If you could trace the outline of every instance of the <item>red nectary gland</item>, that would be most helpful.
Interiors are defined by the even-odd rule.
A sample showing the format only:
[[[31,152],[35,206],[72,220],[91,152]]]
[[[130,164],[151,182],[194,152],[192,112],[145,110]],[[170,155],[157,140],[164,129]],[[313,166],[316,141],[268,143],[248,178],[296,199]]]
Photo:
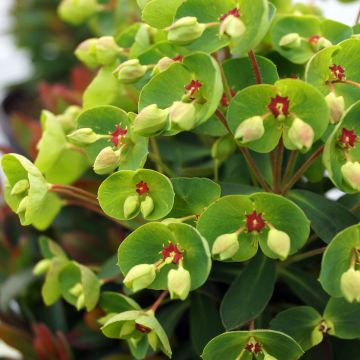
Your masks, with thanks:
[[[127,129],[124,129],[119,126],[121,125],[116,125],[115,130],[109,134],[111,135],[110,141],[117,147],[122,138],[127,134]]]
[[[149,187],[148,187],[147,183],[143,182],[145,181],[140,181],[140,182],[136,184],[136,191],[139,195],[143,195],[149,191]]]
[[[220,102],[223,107],[227,107],[229,105],[229,101],[227,96],[225,92],[224,92],[220,101]],[[235,92],[231,89],[230,88],[230,93],[231,97],[234,97],[235,96]]]
[[[273,99],[272,97],[270,102],[267,106],[274,116],[276,118],[281,115],[289,116],[289,102],[288,97],[283,97],[279,95],[276,95]]]
[[[192,80],[189,84],[185,86],[185,89],[189,91],[190,92],[190,96],[194,96],[197,91],[202,87],[202,83],[197,80]]]
[[[321,37],[320,35],[314,35],[308,38],[308,42],[312,44],[316,44]]]
[[[172,257],[172,263],[177,264],[179,264],[179,262],[183,257],[183,253],[176,245],[171,242],[169,242],[168,246],[163,246],[161,253],[163,255],[163,259],[161,260],[165,261],[167,258]]]
[[[247,215],[246,216],[246,223],[248,232],[252,232],[255,231],[260,232],[266,225],[264,220],[262,217],[262,213],[257,213],[255,209],[251,214]]]
[[[347,128],[342,128],[341,133],[341,137],[340,135],[339,141],[346,149],[351,148],[355,146],[355,141],[356,143],[357,136],[354,129],[350,130],[346,129]]]
[[[345,70],[342,66],[334,64],[328,68],[330,69],[330,70],[334,77],[338,80],[342,81],[345,77]]]
[[[252,353],[256,353],[257,354],[262,351],[262,349],[261,344],[257,343],[253,344],[254,343],[248,343],[247,345],[246,343],[245,349],[248,351]]]
[[[151,332],[151,329],[147,327],[137,323],[135,323],[135,329],[140,332],[143,333],[145,333],[146,334]]]
[[[182,55],[178,55],[174,57],[173,56],[172,60],[178,62],[182,62],[184,57]]]
[[[229,11],[229,12],[222,15],[219,19],[220,21],[224,21],[227,17],[231,15],[238,18],[240,17],[239,9],[237,8],[235,8]]]

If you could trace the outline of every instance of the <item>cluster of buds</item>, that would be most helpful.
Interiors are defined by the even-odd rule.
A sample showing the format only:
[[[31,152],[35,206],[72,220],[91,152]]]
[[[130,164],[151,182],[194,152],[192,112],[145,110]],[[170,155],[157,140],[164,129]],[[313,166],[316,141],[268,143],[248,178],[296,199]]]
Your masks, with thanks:
[[[334,124],[338,122],[339,122],[343,115],[345,110],[345,106],[344,97],[342,96],[336,96],[335,92],[331,91],[325,98],[325,100],[330,111],[330,123]]]
[[[212,255],[221,260],[227,260],[233,258],[239,250],[239,245],[238,238],[242,232],[246,231],[250,233],[260,234],[267,226],[269,229],[267,236],[267,244],[268,248],[282,260],[285,260],[288,256],[290,251],[291,243],[290,237],[286,232],[278,230],[271,224],[263,218],[262,214],[255,210],[250,214],[245,214],[245,225],[242,225],[236,232],[221,235],[216,238],[212,248]]]
[[[169,242],[167,246],[164,246],[160,253],[162,255],[162,259],[153,264],[142,264],[136,265],[128,271],[123,283],[134,291],[138,291],[151,285],[156,278],[157,274],[163,267],[172,265],[173,268],[169,270],[167,277],[167,287],[170,293],[171,298],[184,300],[187,298],[191,288],[191,277],[189,271],[184,268],[183,263],[183,257],[184,251],[180,249],[178,245]]]
[[[121,83],[128,84],[134,83],[140,80],[146,73],[149,68],[149,66],[140,64],[139,60],[137,59],[130,59],[120,64],[113,72],[113,74]]]
[[[104,36],[99,38],[91,38],[86,40],[79,44],[75,52],[76,57],[88,67],[93,68],[100,65],[104,65],[104,66],[113,64],[123,52],[122,48],[118,46],[115,40],[112,36]]]
[[[360,303],[360,271],[356,269],[356,265],[358,261],[358,249],[355,249],[352,258],[350,267],[347,271],[343,273],[340,279],[340,285],[341,291],[346,300],[351,303],[355,301]]]
[[[98,3],[97,0],[62,0],[58,8],[58,12],[61,19],[65,21],[74,25],[78,25],[97,13],[100,10],[104,7]]]

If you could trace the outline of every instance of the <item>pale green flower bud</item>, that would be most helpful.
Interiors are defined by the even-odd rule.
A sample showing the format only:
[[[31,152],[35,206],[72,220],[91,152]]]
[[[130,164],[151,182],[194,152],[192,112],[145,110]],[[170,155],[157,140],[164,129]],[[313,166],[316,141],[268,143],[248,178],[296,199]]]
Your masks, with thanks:
[[[30,184],[28,180],[27,179],[23,179],[21,180],[20,180],[12,187],[10,195],[11,194],[12,196],[16,195],[19,195],[25,192],[30,188]]]
[[[322,49],[327,48],[333,45],[332,42],[327,39],[323,37],[320,37],[317,42],[316,42],[314,47],[316,52],[317,51],[322,50]]]
[[[90,128],[82,128],[77,130],[76,130],[67,136],[68,140],[76,145],[81,146],[83,146],[91,144],[97,141],[101,138],[101,136],[97,134]]]
[[[152,75],[156,75],[159,73],[166,71],[172,64],[176,62],[176,61],[168,57],[164,57],[160,59],[156,65],[153,70]]]
[[[81,107],[74,105],[72,105],[67,108],[63,114],[57,116],[57,118],[61,125],[65,133],[72,131],[76,128],[77,122],[77,118],[81,112],[82,111]]]
[[[341,291],[346,300],[351,303],[355,301],[360,302],[360,271],[353,269],[355,268],[350,268],[349,270],[342,274],[340,281],[340,283]]]
[[[51,264],[51,260],[49,259],[42,259],[36,264],[33,270],[33,274],[38,276],[39,275],[43,274],[47,272]]]
[[[119,166],[121,150],[114,151],[111,146],[110,146],[101,150],[97,157],[96,157],[93,168],[95,173],[102,175],[107,174],[113,171],[114,170]]]
[[[126,287],[130,288],[134,291],[138,291],[147,287],[154,281],[156,276],[156,272],[155,265],[151,264],[139,264],[130,269],[130,270],[125,277],[123,281]]]
[[[139,135],[144,136],[152,136],[160,134],[163,131],[169,126],[169,110],[167,109],[162,110],[155,104],[153,104],[148,106],[141,110],[141,111],[136,117],[134,121],[133,128],[134,132]]]
[[[63,20],[67,22],[75,25],[79,25],[90,17],[96,14],[97,11],[101,9],[101,7],[96,0],[62,0],[58,8],[59,17]]]
[[[290,238],[287,233],[284,232],[276,229],[275,228],[271,228],[268,233],[267,240],[267,245],[271,251],[278,255],[281,260],[285,260],[288,256],[290,251],[291,243]]]
[[[70,294],[76,297],[79,297],[83,292],[83,287],[81,283],[79,282],[75,284],[69,291]]]
[[[212,255],[214,256],[218,256],[220,260],[226,260],[232,258],[237,252],[239,248],[238,235],[237,233],[232,233],[228,234],[224,234],[217,237],[212,247]]]
[[[279,46],[282,47],[286,48],[291,49],[297,48],[301,46],[301,38],[299,34],[297,33],[289,33],[281,38],[279,42]]]
[[[212,147],[211,152],[213,158],[218,160],[222,162],[226,160],[230,155],[232,155],[236,148],[236,145],[231,136],[226,135],[216,140]]]
[[[221,22],[220,29],[220,34],[221,36],[225,34],[235,39],[241,36],[245,33],[246,29],[246,27],[242,20],[240,18],[233,15],[229,15]]]
[[[96,54],[97,62],[102,65],[109,65],[115,62],[117,59],[122,49],[117,44],[115,40],[112,36],[103,36],[98,39],[97,38],[96,47]]]
[[[139,207],[140,204],[139,197],[138,195],[131,195],[126,198],[126,199],[123,206],[124,216],[128,219],[137,214]]]
[[[20,214],[21,212],[25,212],[27,207],[29,203],[29,196],[25,196],[20,202],[16,211],[17,214]]]
[[[341,168],[341,172],[345,181],[354,189],[358,191],[360,191],[360,163],[356,161],[355,162],[347,161]]]
[[[314,132],[312,127],[308,124],[299,118],[294,118],[293,122],[288,131],[288,138],[297,149],[301,150],[306,149],[304,150],[309,150],[313,144],[314,138]]]
[[[185,300],[188,296],[191,286],[191,277],[189,272],[181,266],[177,269],[171,269],[168,274],[168,289],[170,293],[171,299],[176,299]]]
[[[344,97],[342,96],[336,96],[335,92],[330,92],[325,98],[325,100],[327,104],[330,111],[330,122],[333,124],[339,122],[343,115],[345,111],[345,106]]]
[[[263,123],[263,120],[261,116],[254,116],[243,121],[238,127],[235,132],[234,138],[243,143],[246,143],[260,139],[264,134],[265,131]]]
[[[149,196],[145,196],[147,197],[141,202],[140,206],[141,212],[144,218],[146,218],[153,212],[154,208],[154,203],[153,199]]]
[[[206,27],[205,24],[199,24],[196,17],[192,17],[188,16],[189,17],[184,17],[178,20],[166,29],[168,32],[168,41],[177,45],[186,45],[192,42],[201,37]]]
[[[91,38],[84,41],[79,44],[75,51],[75,55],[77,58],[79,60],[88,67],[90,68],[94,68],[99,65],[97,60],[96,53],[96,49],[97,39],[95,38]]]
[[[169,116],[171,124],[175,124],[179,128],[186,131],[190,130],[194,128],[195,124],[196,109],[194,103],[187,103],[176,101],[170,108],[169,112]]]
[[[134,83],[141,79],[145,74],[148,68],[146,65],[141,65],[138,59],[132,59],[122,63],[115,69],[113,73],[118,80],[123,83],[127,84]]]
[[[76,302],[76,308],[78,311],[85,307],[85,295],[82,293],[78,298]]]

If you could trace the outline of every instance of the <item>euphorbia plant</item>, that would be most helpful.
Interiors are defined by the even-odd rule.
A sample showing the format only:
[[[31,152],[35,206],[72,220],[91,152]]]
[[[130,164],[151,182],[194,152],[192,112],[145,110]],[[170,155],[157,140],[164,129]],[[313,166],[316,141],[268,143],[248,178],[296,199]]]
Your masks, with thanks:
[[[352,347],[360,336],[360,325],[353,319],[360,316],[360,233],[359,213],[360,169],[360,49],[359,26],[352,27],[322,18],[312,7],[294,7],[286,1],[248,0],[190,0],[184,1],[138,0],[138,21],[119,32],[111,33],[114,26],[104,27],[104,12],[118,11],[123,1],[62,0],[58,15],[72,24],[87,22],[100,29],[99,36],[83,41],[74,52],[79,60],[98,72],[83,95],[82,107],[72,107],[57,115],[44,111],[41,118],[43,132],[34,163],[20,155],[11,153],[3,156],[2,165],[6,177],[5,199],[24,225],[32,225],[41,231],[49,228],[62,208],[68,205],[80,206],[95,212],[126,230],[126,238],[118,244],[117,260],[94,266],[70,258],[53,239],[40,236],[39,243],[43,257],[34,268],[35,275],[45,274],[42,296],[46,304],[53,304],[61,298],[80,311],[90,312],[96,318],[97,330],[110,339],[126,340],[132,357],[143,359],[158,351],[169,357],[189,359],[201,357],[205,360],[272,359],[326,358],[331,351],[334,359],[353,358]],[[329,200],[327,191],[336,187],[345,193],[338,201]],[[79,179],[94,178],[96,188],[84,188]],[[348,354],[341,346],[343,340],[351,340]],[[188,331],[182,332],[189,324],[192,347],[188,346]],[[125,352],[109,344],[109,351]],[[188,308],[190,318],[180,319]]]

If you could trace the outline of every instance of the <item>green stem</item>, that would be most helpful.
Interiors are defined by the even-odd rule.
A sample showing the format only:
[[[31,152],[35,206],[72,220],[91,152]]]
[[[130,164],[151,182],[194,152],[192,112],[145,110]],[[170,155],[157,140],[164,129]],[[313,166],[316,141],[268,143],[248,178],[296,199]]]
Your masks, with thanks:
[[[161,156],[156,139],[154,138],[156,137],[151,137],[150,140],[152,150],[155,156],[154,159],[154,161],[158,172],[162,173],[164,172],[163,168],[163,164]]]
[[[283,156],[283,143],[282,139],[280,139],[276,152],[274,161],[273,178],[273,192],[276,193],[280,193],[281,179],[282,162]]]
[[[219,163],[218,159],[214,159],[214,180],[217,184],[219,181]]]
[[[318,248],[310,251],[295,255],[290,258],[286,261],[283,263],[287,265],[297,262],[302,261],[306,259],[310,258],[314,256],[321,255],[326,249],[326,247],[321,247],[323,248]]]
[[[252,49],[248,54],[252,67],[255,78],[257,84],[262,84],[262,77],[260,68],[257,62],[256,57]]]

